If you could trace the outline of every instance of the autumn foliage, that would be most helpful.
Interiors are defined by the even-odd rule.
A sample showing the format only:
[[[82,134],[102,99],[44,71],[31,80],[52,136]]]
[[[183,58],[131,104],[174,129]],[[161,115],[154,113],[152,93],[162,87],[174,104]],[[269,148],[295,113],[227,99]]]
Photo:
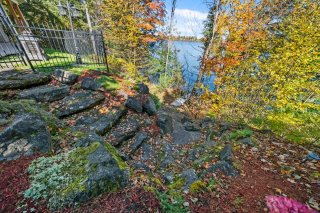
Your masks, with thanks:
[[[144,68],[146,61],[149,55],[149,46],[151,42],[155,42],[157,39],[157,35],[158,27],[162,25],[165,13],[164,6],[164,2],[159,0],[134,0],[130,1],[124,0],[104,0],[101,5],[101,26],[103,26],[106,40],[108,45],[108,60],[113,70],[119,71],[129,77],[137,77],[139,74],[138,70]]]
[[[320,39],[320,5],[317,1],[309,0],[295,1],[264,0],[259,3],[253,0],[241,1],[234,0],[230,1],[214,1],[207,25],[206,50],[203,60],[201,73],[213,74],[217,77],[215,81],[216,89],[214,93],[206,92],[202,97],[211,104],[211,111],[217,116],[238,120],[256,125],[257,127],[270,128],[281,134],[288,133],[292,135],[290,139],[302,142],[316,142],[320,137],[320,107],[319,103],[320,97],[320,72],[320,57],[319,53]]]

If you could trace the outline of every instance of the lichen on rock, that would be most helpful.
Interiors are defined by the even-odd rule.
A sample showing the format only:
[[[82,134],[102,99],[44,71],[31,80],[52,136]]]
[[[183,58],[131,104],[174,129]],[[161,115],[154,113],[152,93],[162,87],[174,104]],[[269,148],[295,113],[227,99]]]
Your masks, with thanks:
[[[50,209],[55,210],[78,203],[85,202],[91,198],[105,192],[113,191],[124,187],[128,182],[129,174],[127,165],[122,161],[117,152],[111,145],[103,145],[97,142],[87,147],[83,147],[77,148],[67,153],[63,153],[52,157],[43,157],[36,160],[32,163],[28,170],[30,174],[31,184],[30,188],[24,192],[24,197],[36,200],[42,199],[46,200]]]

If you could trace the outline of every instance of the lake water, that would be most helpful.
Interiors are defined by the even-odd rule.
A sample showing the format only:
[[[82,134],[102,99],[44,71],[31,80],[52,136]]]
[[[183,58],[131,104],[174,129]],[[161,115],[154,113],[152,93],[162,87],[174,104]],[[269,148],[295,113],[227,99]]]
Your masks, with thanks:
[[[187,41],[174,41],[173,44],[174,48],[178,51],[178,57],[179,61],[183,66],[183,75],[185,80],[187,84],[187,86],[186,90],[191,90],[197,79],[198,74],[200,69],[200,60],[199,60],[202,55],[203,51],[201,42]],[[206,77],[202,80],[205,85],[209,87],[211,91],[214,90],[214,78],[216,78],[212,75]]]

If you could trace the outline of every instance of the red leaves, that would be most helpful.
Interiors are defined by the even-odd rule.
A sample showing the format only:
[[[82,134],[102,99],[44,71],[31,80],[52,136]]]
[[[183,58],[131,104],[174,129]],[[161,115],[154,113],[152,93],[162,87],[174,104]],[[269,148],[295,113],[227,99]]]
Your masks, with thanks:
[[[36,156],[31,157],[25,157],[18,160],[0,163],[0,173],[1,177],[0,186],[0,212],[15,212],[18,202],[22,200],[23,198],[22,192],[29,187],[29,182],[28,178],[27,169],[32,160],[36,158]]]
[[[114,193],[109,194],[96,199],[80,208],[80,212],[90,212],[94,213],[107,212],[160,212],[160,204],[156,197],[152,192],[148,192],[141,188],[131,188],[120,192]]]

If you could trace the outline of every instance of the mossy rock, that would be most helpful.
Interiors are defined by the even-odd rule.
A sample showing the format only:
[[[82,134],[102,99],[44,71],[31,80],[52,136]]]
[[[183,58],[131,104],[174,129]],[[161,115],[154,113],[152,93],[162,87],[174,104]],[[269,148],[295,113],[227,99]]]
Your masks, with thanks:
[[[0,99],[0,114],[6,114],[9,116],[20,113],[25,113],[32,114],[36,115],[40,117],[45,121],[49,128],[51,132],[52,133],[56,131],[58,127],[59,123],[59,122],[58,118],[48,111],[47,107],[42,104],[37,103],[36,101],[32,100],[20,99],[22,100],[5,101],[1,101]]]
[[[44,199],[47,201],[49,209],[56,210],[66,206],[72,206],[78,203],[85,202],[101,193],[114,191],[123,187],[128,183],[129,175],[127,166],[121,159],[116,150],[109,145],[105,146],[98,143],[94,143],[89,146],[75,149],[67,153],[60,154],[56,156],[47,158],[40,158],[34,161],[29,168],[31,183],[31,187],[25,191],[24,196],[35,200]]]

